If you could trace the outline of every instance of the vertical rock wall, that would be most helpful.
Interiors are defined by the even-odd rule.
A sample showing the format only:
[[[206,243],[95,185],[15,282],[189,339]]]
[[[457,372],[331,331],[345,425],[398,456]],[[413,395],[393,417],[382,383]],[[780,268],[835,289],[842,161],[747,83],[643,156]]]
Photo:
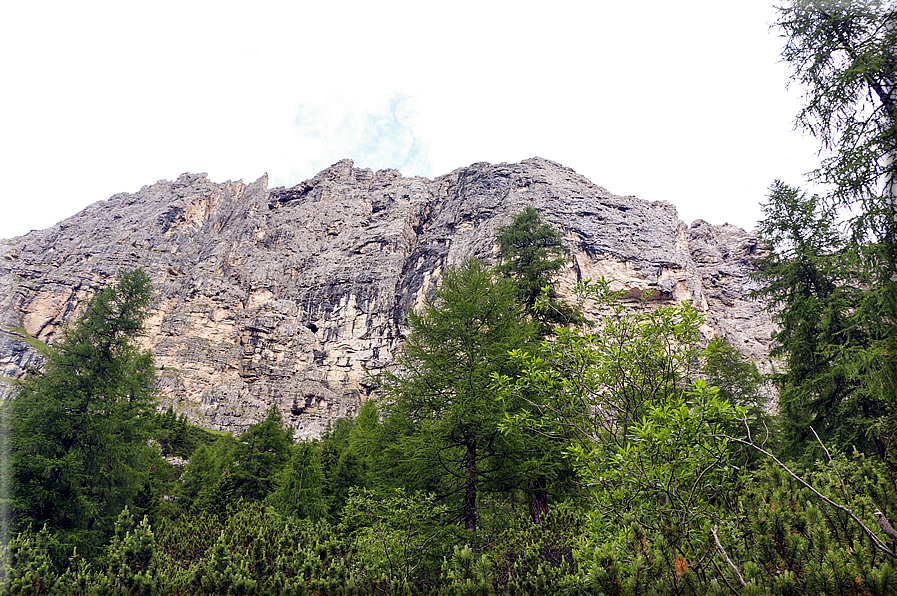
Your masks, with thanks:
[[[569,292],[579,279],[604,276],[636,296],[649,289],[660,302],[691,301],[706,313],[706,335],[722,334],[746,354],[757,359],[768,353],[770,319],[744,295],[752,286],[747,276],[758,253],[757,241],[741,229],[697,221],[689,227],[678,219],[674,206],[613,195],[568,168],[538,157],[515,164],[475,164],[435,179],[404,178],[396,170],[369,171],[344,160],[295,187],[268,189],[266,176],[248,185],[239,182],[211,183],[205,175],[184,174],[174,182],[161,181],[134,194],[117,194],[50,228],[0,242],[0,376],[11,380],[41,361],[34,341],[54,343],[64,322],[76,314],[78,305],[110,281],[119,270],[141,266],[149,272],[158,293],[142,344],[153,351],[158,367],[161,404],[172,404],[194,422],[213,428],[240,432],[276,404],[299,436],[318,436],[333,418],[352,415],[372,390],[371,374],[391,362],[401,344],[407,310],[416,306],[435,285],[442,269],[472,255],[490,262],[497,257],[494,231],[530,204],[568,240],[574,255],[561,281],[561,292]],[[12,385],[0,382],[0,393],[10,394]]]

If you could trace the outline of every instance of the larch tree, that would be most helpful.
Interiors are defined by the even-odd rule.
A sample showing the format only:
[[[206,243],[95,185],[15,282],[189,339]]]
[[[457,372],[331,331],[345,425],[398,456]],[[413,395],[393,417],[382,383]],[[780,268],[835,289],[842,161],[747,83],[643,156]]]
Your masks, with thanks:
[[[22,383],[12,405],[12,473],[15,521],[18,527],[50,525],[69,544],[93,548],[111,532],[119,512],[133,499],[147,477],[152,450],[148,445],[148,427],[152,419],[155,371],[151,354],[135,345],[135,339],[142,333],[151,298],[150,278],[142,269],[120,273],[115,283],[95,294],[78,320],[64,329],[61,341],[47,350],[44,368],[31,373]]]
[[[821,216],[845,221],[838,262],[839,272],[832,271],[831,280],[837,284],[849,279],[864,295],[860,301],[845,308],[865,310],[867,317],[859,332],[870,339],[866,345],[843,341],[849,334],[840,334],[837,343],[819,346],[824,352],[839,351],[866,373],[861,383],[878,394],[877,400],[888,405],[890,416],[883,418],[879,434],[880,450],[897,466],[895,435],[897,415],[897,201],[897,97],[895,93],[897,73],[897,3],[890,1],[826,0],[792,0],[780,7],[777,25],[785,42],[782,56],[792,69],[792,81],[803,87],[806,101],[796,120],[796,127],[820,140],[822,163],[810,176],[823,190],[816,207]],[[783,351],[794,354],[809,347],[798,341],[782,344]],[[766,239],[774,253],[790,248],[770,238]],[[779,306],[787,311],[791,309],[787,301]],[[767,217],[767,229],[776,224]],[[828,258],[832,267],[835,259]]]
[[[536,322],[538,335],[543,338],[552,334],[558,327],[582,324],[585,320],[580,311],[561,299],[556,290],[557,278],[569,257],[570,251],[559,232],[543,220],[534,207],[528,206],[515,216],[512,223],[497,229],[501,258],[496,270],[515,285],[519,299],[524,307],[524,314]],[[555,475],[563,468],[563,445],[538,434],[529,434],[527,441],[532,460],[540,462],[534,468],[542,470],[529,478],[527,490],[531,517],[538,524],[549,508],[549,477]]]
[[[765,301],[778,328],[774,334],[772,355],[781,359],[781,364],[771,377],[779,392],[778,400],[784,452],[791,457],[804,457],[809,463],[822,454],[813,432],[825,442],[848,449],[853,445],[865,451],[875,451],[874,441],[869,439],[878,420],[885,412],[879,381],[881,371],[872,354],[882,346],[878,340],[883,336],[876,305],[870,299],[869,287],[874,283],[860,266],[856,248],[838,233],[834,212],[821,208],[819,197],[812,197],[780,182],[775,182],[764,207],[765,217],[758,226],[761,237],[775,249],[761,259],[755,277],[762,285],[753,295]]]
[[[517,289],[518,295],[527,312],[540,323],[542,335],[548,334],[553,326],[574,324],[582,321],[578,312],[559,298],[555,288],[555,282],[569,255],[569,250],[564,243],[562,235],[544,221],[532,206],[528,206],[516,216],[511,224],[498,228],[498,242],[501,253],[500,264],[495,268],[501,275],[512,280]]]
[[[522,454],[514,439],[499,432],[499,425],[504,415],[504,405],[498,402],[492,386],[492,374],[510,374],[509,351],[526,347],[534,337],[533,324],[526,319],[519,304],[516,289],[508,280],[496,279],[492,271],[478,260],[470,259],[458,267],[446,270],[434,297],[428,298],[422,312],[409,314],[410,335],[405,342],[395,370],[384,374],[385,410],[388,416],[396,416],[410,423],[412,435],[406,438],[410,458],[419,463],[419,473],[432,476],[429,485],[436,488],[438,495],[460,519],[464,527],[473,534],[477,532],[479,499],[484,492],[501,490],[519,481]]]

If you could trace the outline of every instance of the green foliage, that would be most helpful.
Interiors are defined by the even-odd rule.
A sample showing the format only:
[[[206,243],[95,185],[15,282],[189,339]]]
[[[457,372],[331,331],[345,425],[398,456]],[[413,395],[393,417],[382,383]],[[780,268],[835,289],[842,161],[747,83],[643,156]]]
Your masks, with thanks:
[[[533,336],[533,325],[525,320],[517,303],[515,288],[506,280],[494,278],[491,270],[472,258],[457,268],[447,270],[434,297],[428,298],[422,312],[408,314],[411,331],[397,360],[397,369],[384,375],[385,408],[398,425],[407,426],[411,434],[402,439],[407,458],[415,463],[426,490],[434,492],[456,512],[468,530],[475,533],[478,523],[478,497],[485,492],[503,490],[522,481],[519,467],[522,457],[519,441],[498,432],[498,425],[504,414],[504,405],[496,401],[490,375],[510,372],[509,351],[526,346]]]
[[[742,506],[746,516],[743,525],[746,548],[737,558],[742,560],[746,580],[768,588],[777,593],[816,594],[822,593],[886,594],[897,588],[897,569],[892,558],[887,557],[874,547],[869,538],[844,512],[822,502],[778,468],[766,467],[745,491]],[[835,454],[835,466],[818,464],[804,476],[824,494],[835,501],[846,501],[853,511],[869,525],[876,527],[872,513],[878,508],[892,517],[897,513],[892,481],[887,480],[880,464],[858,453],[851,459]]]
[[[705,362],[702,371],[709,386],[717,387],[719,397],[732,403],[742,405],[752,410],[758,418],[769,407],[769,397],[764,391],[765,378],[754,363],[746,358],[723,338],[715,337],[708,346]]]
[[[520,372],[517,378],[506,375],[493,375],[503,399],[521,399],[532,407],[508,417],[506,428],[530,428],[549,435],[563,437],[570,445],[579,445],[588,453],[596,437],[606,437],[609,442],[618,445],[625,444],[629,428],[640,421],[652,404],[662,403],[682,393],[697,370],[703,352],[696,346],[702,316],[688,304],[652,308],[646,303],[631,310],[619,301],[620,293],[612,292],[607,281],[603,279],[594,282],[586,281],[578,290],[608,312],[595,325],[596,331],[569,328],[559,330],[556,338],[545,341],[531,352],[519,349],[511,355]],[[609,412],[613,415],[595,416],[596,411]]]
[[[352,487],[367,487],[367,471],[357,446],[352,443],[351,437],[356,425],[355,420],[341,419],[329,428],[322,439],[321,460],[325,478],[323,494],[328,513],[328,520],[334,522],[339,521],[339,515],[348,500]]]
[[[156,465],[154,462],[150,467],[147,477],[135,496],[133,500],[132,504],[137,511],[148,519],[150,523],[155,523],[159,520],[160,512],[162,505],[159,490],[160,483],[157,478]]]
[[[225,468],[218,479],[211,485],[204,488],[199,494],[192,507],[192,512],[200,512],[219,517],[223,517],[229,515],[236,499],[235,494],[235,483],[230,468]]]
[[[352,594],[353,583],[345,558],[347,553],[328,524],[286,519],[261,503],[241,501],[233,506],[230,515],[222,519],[206,517],[195,520],[185,516],[161,529],[158,553],[160,567],[166,573],[156,581],[161,594]],[[192,546],[185,548],[185,541],[192,541]]]
[[[379,496],[367,490],[353,490],[343,512],[339,530],[348,540],[353,549],[351,557],[353,573],[358,581],[374,581],[390,586],[392,593],[402,593],[412,583],[433,582],[442,558],[459,537],[456,527],[445,524],[446,505],[435,504],[435,496],[416,492],[409,495],[402,489],[397,489],[386,496]]]
[[[750,361],[721,337],[715,337],[707,347],[705,361],[702,372],[708,386],[717,388],[720,399],[745,408],[744,417],[734,422],[728,430],[729,434],[736,435],[747,434],[761,445],[767,445],[779,440],[779,432],[766,386],[767,380],[754,363]],[[761,458],[756,451],[748,449],[737,455],[737,460],[745,463],[756,464]]]
[[[403,444],[415,432],[408,419],[395,414],[381,421],[378,405],[375,400],[368,400],[362,406],[354,421],[350,432],[346,438],[346,447],[363,455],[366,477],[366,486],[380,490],[391,490],[397,488],[415,488],[414,478],[418,478]]]
[[[671,546],[692,551],[710,538],[704,533],[707,526],[728,521],[732,495],[743,481],[732,463],[727,440],[719,435],[736,418],[736,410],[729,403],[718,399],[715,391],[698,379],[683,395],[671,397],[668,401],[650,404],[643,418],[628,429],[625,443],[608,449],[598,445],[585,455],[578,445],[571,450],[596,502],[593,530],[597,543],[615,539],[622,547],[629,544],[633,537],[625,523],[631,517],[646,530],[663,532]]]
[[[184,414],[178,416],[170,406],[166,412],[157,414],[153,421],[153,436],[159,444],[164,456],[176,456],[189,459],[197,448],[201,445],[207,445],[215,442],[217,436],[207,429],[189,424]]]
[[[806,102],[796,121],[798,127],[820,139],[824,160],[811,177],[827,190],[821,205],[845,220],[852,259],[838,264],[839,272],[827,275],[835,284],[854,284],[863,291],[862,304],[848,304],[863,311],[878,328],[868,346],[861,345],[855,354],[853,344],[829,344],[824,347],[848,352],[856,367],[876,373],[863,380],[879,391],[875,404],[886,404],[888,415],[880,420],[877,449],[888,457],[894,471],[897,466],[897,378],[897,198],[897,60],[893,51],[897,44],[897,5],[892,0],[824,2],[816,0],[793,0],[780,8],[779,26],[786,41],[782,56],[793,69],[792,79],[805,89]],[[863,327],[862,333],[875,328]],[[869,427],[861,424],[861,432]]]
[[[650,533],[662,536],[670,549],[691,553],[708,549],[711,540],[709,527],[730,521],[732,497],[743,481],[733,463],[727,440],[720,435],[745,411],[718,397],[716,388],[708,388],[703,380],[691,381],[697,371],[695,366],[707,352],[695,346],[702,320],[696,310],[688,305],[651,307],[646,304],[630,312],[616,301],[619,295],[610,291],[608,282],[583,285],[581,291],[607,310],[592,333],[565,328],[533,354],[518,350],[512,355],[522,373],[515,379],[496,375],[496,385],[506,397],[538,395],[533,408],[508,417],[503,427],[509,433],[521,428],[562,437],[568,442],[567,456],[571,459],[584,489],[591,498],[591,532],[584,542],[603,552],[636,552],[642,535]]]
[[[217,541],[228,519],[204,512],[198,514],[181,516],[175,519],[163,519],[155,529],[156,556],[161,556],[164,563],[163,569],[175,566],[181,570],[188,570],[191,565],[198,564],[202,561],[208,551]]]
[[[0,592],[7,594],[41,594],[51,592],[58,582],[65,549],[45,524],[39,532],[32,532],[30,528],[17,534],[6,544],[0,544]]]
[[[489,552],[494,564],[493,583],[496,593],[526,594],[554,594],[571,588],[577,569],[573,554],[586,530],[586,517],[580,509],[568,503],[551,505],[538,525],[531,518],[523,518],[518,526],[505,531],[495,542]]]
[[[285,426],[280,412],[277,406],[272,406],[268,411],[266,419],[260,423],[252,425],[248,430],[237,438],[237,445],[233,455],[233,466],[231,470],[234,486],[234,497],[239,498],[261,500],[267,497],[274,489],[277,476],[290,457],[293,440],[293,431]]]
[[[811,430],[811,426],[827,444],[836,444],[845,448],[854,445],[869,453],[876,449],[871,435],[877,420],[884,412],[880,364],[883,345],[879,340],[884,334],[879,305],[866,290],[874,280],[861,276],[855,248],[844,242],[838,233],[833,213],[821,211],[816,197],[810,197],[777,181],[764,208],[766,216],[759,224],[759,233],[773,250],[760,261],[760,269],[754,276],[763,286],[752,295],[763,299],[779,329],[772,335],[776,343],[771,355],[783,358],[784,367],[771,377],[779,392],[779,407],[785,454],[810,461],[821,455]]]
[[[527,312],[536,317],[540,322],[543,334],[548,332],[551,325],[565,325],[581,322],[581,316],[572,308],[560,300],[554,288],[554,279],[563,267],[569,254],[561,235],[548,224],[543,222],[535,209],[529,206],[516,216],[512,224],[498,228],[498,242],[501,252],[501,263],[495,268],[498,273],[513,280],[520,300]],[[542,296],[541,306],[537,309],[537,303]]]
[[[607,543],[579,553],[583,570],[582,586],[587,592],[609,594],[786,594],[790,595],[839,594],[889,594],[897,587],[897,570],[893,561],[873,546],[868,536],[841,511],[817,500],[814,495],[776,467],[765,466],[743,487],[728,522],[707,530],[718,537],[692,550],[673,547],[665,533],[650,530],[631,519],[633,539],[624,550]],[[871,513],[877,507],[893,512],[893,497],[882,499],[883,493],[891,490],[882,473],[881,466],[859,454],[852,462],[842,457],[837,458],[837,472],[830,467],[818,467],[808,476],[827,496],[837,499],[852,491],[849,497],[854,511],[868,523],[872,523]]]
[[[213,553],[212,560],[227,558],[234,580],[252,580],[259,586],[257,593],[285,592],[328,593],[340,593],[353,583],[344,558],[345,550],[328,525],[302,523],[290,524],[257,507],[244,507],[225,529],[220,540],[225,557]],[[239,574],[237,561],[247,570]]]
[[[441,579],[442,586],[438,592],[439,596],[490,596],[495,594],[493,585],[494,571],[492,562],[486,554],[477,554],[467,545],[454,547],[452,556],[447,558],[443,564]]]
[[[279,512],[288,517],[293,516],[318,521],[327,515],[328,509],[324,494],[325,478],[321,463],[319,443],[303,442],[293,446],[292,456],[279,475],[274,492],[269,496],[269,503]]]
[[[821,2],[817,0],[792,0],[781,7],[777,24],[786,40],[781,56],[793,69],[792,80],[801,85],[807,100],[796,121],[798,127],[819,139],[827,156],[814,174],[815,179],[832,188],[831,202],[854,208],[850,224],[857,240],[868,238],[867,234],[892,242],[894,225],[893,185],[897,168],[894,158],[897,147],[897,60],[893,51],[897,44],[897,4],[888,0]],[[890,269],[882,272],[886,278],[897,271]]]
[[[197,502],[203,500],[204,494],[215,486],[223,476],[226,470],[229,477],[229,469],[233,462],[233,454],[236,448],[236,440],[230,435],[221,435],[211,446],[201,445],[193,454],[182,476],[182,489],[178,500],[185,509],[193,506],[201,510]]]
[[[142,332],[151,297],[150,280],[140,269],[120,274],[115,283],[96,294],[76,322],[64,329],[62,340],[48,351],[45,367],[23,381],[13,403],[13,457],[14,514],[18,527],[46,523],[63,537],[63,542],[93,549],[112,531],[114,519],[144,483],[152,453],[147,443],[153,395],[154,367],[150,352],[141,352],[133,342]]]
[[[122,593],[134,595],[150,595],[154,594],[156,576],[158,571],[155,559],[155,538],[146,516],[138,525],[126,506],[115,523],[115,531],[111,543],[107,548],[107,572],[114,594]]]

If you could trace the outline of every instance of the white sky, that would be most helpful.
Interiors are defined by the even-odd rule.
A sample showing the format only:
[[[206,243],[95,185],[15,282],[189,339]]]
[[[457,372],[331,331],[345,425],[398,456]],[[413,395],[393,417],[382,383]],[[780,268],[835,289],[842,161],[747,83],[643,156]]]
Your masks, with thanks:
[[[513,162],[538,155],[567,165],[613,193],[672,202],[687,223],[697,218],[753,228],[768,187],[777,177],[795,185],[817,164],[817,142],[791,129],[801,103],[800,88],[785,91],[789,70],[779,59],[781,40],[769,27],[776,17],[769,0],[644,0],[632,3],[615,0],[479,2],[368,1],[220,1],[85,2],[5,2],[0,9],[0,121],[2,189],[0,239],[47,227],[98,200],[189,172],[208,172],[212,181],[253,180],[268,172],[271,186],[298,184],[341,158],[352,158],[359,167],[400,169],[404,175],[438,176],[478,161]]]

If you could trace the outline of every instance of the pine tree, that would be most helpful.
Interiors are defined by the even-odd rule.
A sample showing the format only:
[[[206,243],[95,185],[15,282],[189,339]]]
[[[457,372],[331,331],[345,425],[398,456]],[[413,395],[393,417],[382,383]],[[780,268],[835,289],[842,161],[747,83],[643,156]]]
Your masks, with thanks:
[[[285,516],[295,516],[301,519],[306,518],[316,522],[327,514],[327,508],[323,493],[324,479],[318,443],[302,442],[293,447],[291,458],[279,475],[275,489],[268,501]]]
[[[478,524],[479,497],[483,492],[505,489],[520,481],[521,448],[516,438],[500,434],[498,426],[504,415],[504,406],[498,403],[492,387],[492,373],[509,373],[509,350],[524,348],[534,338],[533,325],[526,321],[518,304],[515,287],[507,280],[495,279],[491,271],[479,261],[471,259],[460,266],[446,271],[434,298],[428,299],[422,312],[408,315],[411,332],[397,361],[398,369],[385,375],[386,409],[394,416],[408,420],[414,433],[404,439],[408,458],[416,463],[419,475],[441,485],[436,488],[437,495],[450,502],[450,509],[457,512],[465,528],[475,534]]]
[[[875,449],[868,438],[876,421],[884,412],[875,358],[869,355],[879,346],[882,331],[878,308],[866,289],[871,282],[858,266],[857,247],[845,241],[838,232],[833,211],[821,209],[818,197],[811,197],[780,182],[775,182],[764,208],[766,216],[758,226],[761,237],[773,250],[760,261],[755,277],[763,286],[752,295],[764,299],[779,328],[772,337],[777,343],[771,354],[783,358],[783,369],[772,376],[779,391],[779,408],[785,451],[792,457],[806,455],[809,462],[821,454],[811,428],[824,440],[848,449],[852,444],[868,452]]]
[[[517,289],[518,295],[528,314],[540,321],[542,335],[546,335],[552,325],[566,325],[581,322],[581,317],[577,311],[559,299],[555,289],[555,279],[564,265],[569,253],[561,235],[541,219],[538,213],[532,206],[528,206],[515,217],[512,224],[498,228],[498,242],[501,252],[501,261],[496,269],[502,276],[512,279]],[[544,304],[537,308],[537,303],[545,288]]]
[[[221,435],[212,445],[200,445],[192,455],[181,479],[182,483],[178,502],[185,508],[189,509],[194,503],[202,492],[210,488],[218,481],[225,469],[229,469],[233,463],[233,453],[236,448],[236,440],[229,434]]]
[[[25,378],[13,403],[13,454],[14,516],[20,528],[30,523],[39,528],[46,522],[70,544],[95,547],[112,531],[115,518],[141,487],[148,471],[152,452],[147,443],[148,425],[152,418],[154,368],[151,354],[140,350],[133,341],[141,334],[151,298],[150,278],[142,269],[119,274],[117,282],[98,292],[75,323],[65,328],[61,342],[48,349],[46,366]]]
[[[819,0],[791,0],[780,7],[777,24],[786,40],[781,56],[793,69],[792,79],[803,87],[806,103],[796,119],[797,127],[819,139],[823,160],[819,168],[811,173],[811,179],[827,189],[821,205],[844,218],[849,240],[857,257],[846,265],[848,272],[862,279],[866,302],[879,330],[870,345],[855,351],[846,343],[840,346],[854,352],[855,359],[876,373],[864,381],[878,390],[879,400],[887,405],[889,413],[879,428],[879,451],[886,453],[893,470],[897,470],[897,376],[897,52],[897,3],[892,0],[823,2]]]
[[[330,425],[322,438],[320,458],[324,479],[322,494],[326,508],[328,521],[336,521],[347,500],[352,487],[365,487],[367,483],[365,464],[368,455],[360,452],[349,442],[356,423],[355,419],[338,419],[334,425]]]
[[[293,440],[292,431],[285,426],[280,412],[277,406],[271,406],[265,420],[252,426],[243,434],[237,438],[237,446],[235,451],[232,472],[235,489],[235,497],[248,499],[263,500],[274,490],[277,476],[290,457]]]
[[[557,326],[584,324],[585,320],[580,311],[560,299],[556,291],[556,279],[568,257],[570,252],[559,233],[541,219],[538,213],[532,206],[528,206],[515,217],[512,224],[498,229],[498,241],[501,251],[501,262],[497,268],[499,273],[514,283],[527,315],[537,322],[539,337],[549,336]],[[528,433],[527,446],[531,455],[530,468],[541,471],[529,477],[527,490],[531,517],[537,524],[548,510],[550,477],[564,468],[562,456],[563,445],[536,433]]]

